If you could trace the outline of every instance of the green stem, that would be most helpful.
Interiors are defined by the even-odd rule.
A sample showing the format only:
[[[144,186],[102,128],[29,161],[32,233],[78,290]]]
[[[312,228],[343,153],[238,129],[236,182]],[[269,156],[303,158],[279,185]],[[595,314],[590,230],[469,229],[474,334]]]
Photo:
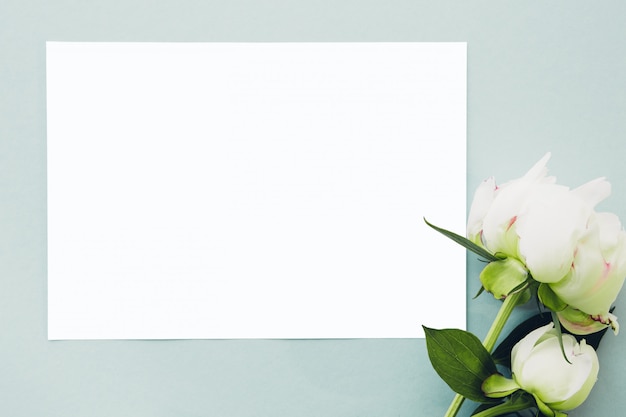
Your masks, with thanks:
[[[510,295],[505,298],[495,319],[483,342],[484,347],[490,352],[492,351],[499,336],[512,312],[517,305],[520,299],[523,296],[524,292],[523,290]]]
[[[483,346],[490,352],[492,351],[499,336],[512,312],[520,299],[524,291],[519,291],[506,297],[483,342]],[[444,417],[454,417],[458,412],[465,398],[461,394],[456,394],[449,407]]]
[[[529,401],[524,398],[519,401],[508,401],[493,407],[489,408],[478,413],[473,415],[472,417],[494,417],[499,416],[517,411],[523,410],[532,406],[532,402]]]
[[[456,394],[451,403],[444,417],[455,417],[458,412],[465,399],[466,398],[459,394]]]

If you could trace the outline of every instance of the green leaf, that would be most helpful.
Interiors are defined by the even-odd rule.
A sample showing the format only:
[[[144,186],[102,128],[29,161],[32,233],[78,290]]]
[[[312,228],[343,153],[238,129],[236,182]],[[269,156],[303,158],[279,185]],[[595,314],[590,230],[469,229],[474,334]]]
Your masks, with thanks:
[[[425,223],[432,228],[447,237],[469,250],[489,261],[496,261],[502,259],[502,258],[497,257],[478,245],[468,239],[464,237],[447,230],[438,227],[430,223],[424,218]]]
[[[557,296],[549,285],[545,283],[541,283],[539,286],[537,291],[538,297],[543,304],[549,309],[556,312],[564,310],[568,305],[564,302]]]
[[[441,330],[431,329],[423,326],[425,333],[428,353],[432,366],[438,374],[450,387],[455,392],[473,401],[482,403],[495,401],[483,395],[481,387],[484,381],[491,375],[497,372],[495,364],[489,353],[477,337],[470,333],[459,329],[445,329]]]

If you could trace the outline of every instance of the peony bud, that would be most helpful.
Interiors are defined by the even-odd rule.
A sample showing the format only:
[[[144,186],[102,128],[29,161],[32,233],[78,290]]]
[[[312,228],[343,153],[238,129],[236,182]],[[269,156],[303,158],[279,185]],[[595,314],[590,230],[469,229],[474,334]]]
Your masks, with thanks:
[[[569,363],[565,360],[559,342],[558,336],[551,323],[530,333],[513,347],[511,357],[513,380],[524,390],[533,395],[542,413],[550,416],[559,415],[561,411],[570,410],[579,406],[588,396],[597,379],[599,364],[595,350],[583,341],[579,344],[573,336],[566,334],[562,335],[563,347]]]

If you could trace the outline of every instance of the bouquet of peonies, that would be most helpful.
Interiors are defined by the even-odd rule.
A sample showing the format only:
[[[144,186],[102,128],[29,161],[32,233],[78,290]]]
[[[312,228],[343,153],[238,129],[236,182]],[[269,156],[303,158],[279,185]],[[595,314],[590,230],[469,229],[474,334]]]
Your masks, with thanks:
[[[479,417],[501,416],[527,409],[535,409],[539,416],[566,416],[565,411],[576,408],[587,398],[597,379],[599,363],[595,349],[605,331],[610,327],[617,335],[619,327],[611,308],[626,278],[626,235],[617,216],[611,213],[596,212],[594,207],[611,193],[610,184],[602,177],[572,190],[556,183],[556,178],[547,175],[548,153],[521,178],[499,185],[491,178],[483,182],[476,191],[469,215],[466,238],[427,223],[432,227],[483,258],[487,263],[480,275],[481,287],[503,302],[491,328],[482,343],[471,333],[455,329],[438,330],[425,328],[427,348],[432,365],[440,376],[457,394],[445,416],[455,416],[465,398],[482,404],[473,415]],[[499,335],[514,308],[531,300],[536,300],[540,313],[520,325],[493,351]]]

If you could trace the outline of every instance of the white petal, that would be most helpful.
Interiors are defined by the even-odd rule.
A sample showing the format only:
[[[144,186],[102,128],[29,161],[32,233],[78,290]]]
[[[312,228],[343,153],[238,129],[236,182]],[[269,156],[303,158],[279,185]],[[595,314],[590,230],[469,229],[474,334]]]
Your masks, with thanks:
[[[554,324],[552,322],[548,324],[532,331],[515,345],[512,349],[511,354],[512,373],[520,373],[525,361],[528,359],[537,341],[547,332],[554,328]]]
[[[525,212],[518,217],[516,227],[520,239],[519,246],[519,251],[534,278],[538,281],[548,283],[556,282],[564,278],[570,269],[574,258],[574,254],[578,241],[584,234],[589,217],[592,213],[591,209],[565,187],[557,185],[539,185],[533,188],[532,193],[529,197]]]
[[[591,217],[590,222],[590,227],[583,239],[579,241],[571,272],[563,281],[550,285],[555,293],[564,301],[573,307],[593,316],[606,316],[623,285],[626,274],[626,234],[621,229],[621,225],[616,216],[606,213],[602,213]]]
[[[548,170],[546,165],[551,157],[551,153],[549,151],[522,177],[524,180],[532,182],[541,182],[543,179],[548,178],[547,175]]]
[[[521,181],[512,182],[506,187],[499,189],[489,210],[483,220],[483,234],[486,246],[493,252],[502,252],[508,255],[517,256],[517,235],[512,227],[518,218],[521,209],[524,205],[532,188],[532,184]]]
[[[571,306],[588,314],[600,314],[608,311],[609,306],[604,303],[599,308],[595,306],[590,310],[589,296],[592,290],[601,279],[605,271],[604,261],[601,253],[594,240],[590,241],[587,239],[579,243],[573,263],[573,267],[569,274],[562,280],[551,284],[550,286],[560,299]]]
[[[482,229],[485,246],[493,252],[500,252],[512,256],[518,256],[517,237],[514,224],[524,206],[529,194],[539,184],[552,184],[557,180],[553,177],[547,177],[547,169],[546,164],[550,157],[550,153],[548,153],[540,160],[522,177],[500,185],[495,193],[493,201],[483,219]]]
[[[597,229],[599,242],[598,243],[605,259],[609,262],[624,260],[625,250],[623,247],[624,232],[619,219],[615,214],[609,213],[596,213],[594,217],[595,225]]]
[[[574,363],[578,363],[578,361],[589,361],[591,364],[591,368],[586,379],[576,392],[571,395],[568,399],[561,403],[557,404],[551,404],[551,407],[557,410],[570,410],[579,406],[588,396],[597,380],[597,378],[599,371],[599,362],[595,350],[583,340],[580,344],[580,351],[574,359]]]
[[[496,188],[495,179],[492,177],[481,183],[475,192],[472,204],[469,212],[467,226],[467,235],[469,239],[474,241],[474,237],[478,235],[482,231],[483,220],[494,199]]]
[[[580,186],[571,191],[584,201],[591,207],[593,207],[606,198],[611,194],[611,184],[604,178],[598,178]]]

